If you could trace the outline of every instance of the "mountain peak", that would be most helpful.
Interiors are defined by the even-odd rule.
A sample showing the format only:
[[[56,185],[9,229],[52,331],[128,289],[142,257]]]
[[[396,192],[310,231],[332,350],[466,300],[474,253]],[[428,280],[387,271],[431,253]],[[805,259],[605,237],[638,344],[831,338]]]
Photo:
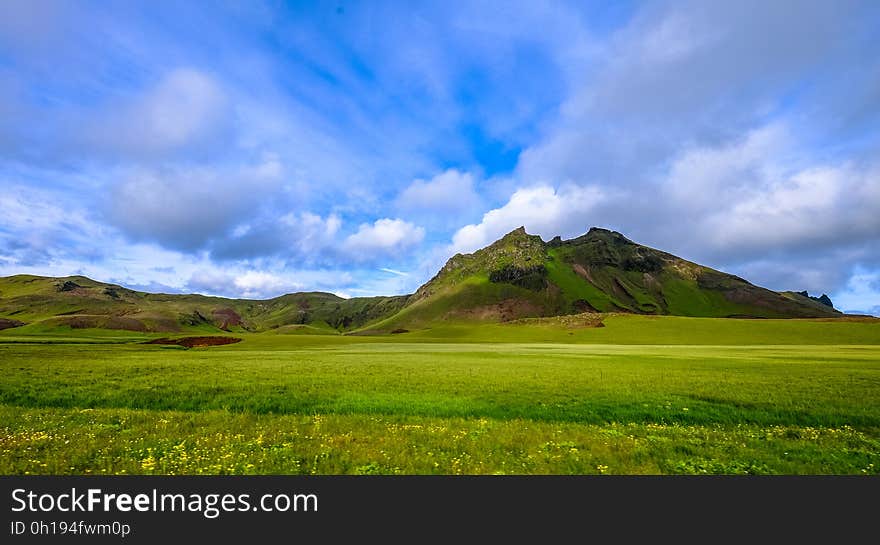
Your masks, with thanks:
[[[528,234],[523,225],[508,233],[498,240],[484,248],[475,252],[475,255],[500,252],[523,251],[530,253],[544,254],[544,243],[540,236]]]
[[[503,236],[500,240],[521,238],[528,235],[524,226],[520,226]]]
[[[584,238],[598,238],[622,243],[635,244],[635,243],[619,232],[595,226],[589,229]]]
[[[570,240],[576,240],[590,238],[600,238],[622,242],[631,243],[633,242],[619,232],[596,226],[591,226],[585,234]],[[520,226],[506,234],[496,241],[496,243],[502,242],[531,241],[538,238],[538,235],[532,235],[527,232],[524,226]],[[546,244],[553,246],[567,241],[557,235]]]

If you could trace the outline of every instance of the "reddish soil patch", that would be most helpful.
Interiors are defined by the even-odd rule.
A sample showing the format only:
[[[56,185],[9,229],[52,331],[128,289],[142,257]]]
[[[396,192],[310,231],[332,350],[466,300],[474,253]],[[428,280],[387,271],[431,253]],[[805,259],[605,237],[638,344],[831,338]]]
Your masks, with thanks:
[[[17,320],[8,319],[4,318],[0,318],[0,330],[18,327],[25,325],[25,323]]]
[[[186,337],[175,339],[166,338],[154,339],[143,344],[152,344],[175,345],[183,346],[187,348],[200,347],[206,347],[231,344],[243,341],[241,338],[217,336],[198,336],[194,337]]]
[[[591,283],[595,285],[595,282],[592,277],[589,270],[583,266],[579,264],[575,263],[576,264],[572,264],[572,268],[578,275],[587,280]]]
[[[212,316],[220,329],[227,330],[233,326],[241,326],[243,323],[241,316],[236,313],[232,308],[220,308],[212,311]]]

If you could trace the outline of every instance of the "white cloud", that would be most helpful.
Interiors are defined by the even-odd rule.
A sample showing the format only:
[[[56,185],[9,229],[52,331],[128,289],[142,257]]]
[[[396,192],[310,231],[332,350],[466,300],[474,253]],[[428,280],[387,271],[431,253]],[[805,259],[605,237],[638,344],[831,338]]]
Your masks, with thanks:
[[[404,277],[409,276],[409,273],[389,268],[380,268],[379,270],[383,272],[385,272],[398,276]]]
[[[279,170],[272,159],[254,165],[231,169],[196,167],[169,169],[137,169],[123,175],[122,179],[110,188],[110,194],[104,205],[107,216],[113,224],[134,239],[156,241],[169,248],[188,250],[199,249],[212,239],[224,236],[247,216],[252,216],[261,204],[268,201],[280,187]]]
[[[756,178],[770,178],[777,174],[775,164],[790,145],[787,131],[781,125],[770,125],[747,133],[744,138],[726,145],[711,147],[706,146],[689,148],[683,151],[674,159],[664,186],[665,193],[679,206],[690,207],[695,211],[708,210],[740,199],[745,192],[750,191]]]
[[[410,248],[421,242],[425,234],[424,229],[411,223],[398,219],[383,218],[376,221],[372,224],[365,223],[360,225],[357,232],[347,237],[343,243],[343,248],[353,259],[365,261],[383,255],[388,255],[394,252]]]
[[[716,244],[722,247],[748,246],[754,248],[769,248],[820,240],[826,237],[837,238],[842,230],[850,231],[853,225],[848,225],[859,209],[848,209],[840,206],[844,191],[859,189],[850,185],[845,168],[821,167],[796,173],[789,177],[766,181],[766,186],[746,189],[741,198],[729,202],[724,214],[711,216],[707,221],[716,235]],[[880,219],[878,217],[875,228],[880,228]]]
[[[458,218],[478,210],[482,200],[477,193],[474,186],[474,178],[471,173],[459,171],[455,169],[449,169],[435,176],[429,180],[416,179],[399,196],[396,203],[399,209],[409,214],[419,214],[420,218],[426,215],[433,216],[453,221]]]
[[[844,311],[849,310],[856,310],[864,312],[870,312],[876,315],[880,315],[880,290],[876,289],[880,281],[880,274],[876,271],[870,271],[859,267],[854,271],[845,288],[832,295],[832,300],[836,308]]]
[[[226,261],[233,260],[255,259],[276,256],[293,258],[300,264],[321,262],[324,258],[332,256],[336,242],[336,236],[340,229],[342,222],[336,214],[330,214],[325,218],[310,212],[291,212],[279,217],[271,213],[263,215],[252,213],[248,222],[236,226],[229,235],[213,241],[210,245],[210,257]]]
[[[68,203],[52,192],[21,185],[4,180],[4,190],[0,195],[0,251],[9,263],[25,266],[38,263],[46,265],[64,258],[93,260],[104,257],[104,249],[96,243],[105,238],[109,229],[94,221],[86,210],[74,203]]]
[[[240,290],[243,297],[249,298],[260,297],[268,293],[276,293],[280,291],[296,291],[304,287],[300,284],[271,273],[256,271],[249,271],[234,278],[234,285]]]
[[[153,139],[152,145],[163,146],[177,146],[185,144],[213,126],[224,106],[225,98],[217,83],[205,74],[191,69],[179,69],[168,73],[141,103],[136,114],[136,120],[144,124],[139,126],[146,137]]]
[[[336,235],[342,226],[342,221],[336,214],[330,214],[325,218],[309,212],[304,212],[299,214],[289,214],[281,218],[281,222],[289,226],[292,230],[292,243],[296,245],[300,252],[306,254],[320,250],[334,244]]]
[[[303,288],[302,284],[282,275],[256,270],[228,273],[209,267],[194,271],[187,283],[187,289],[206,294],[256,299],[268,299],[286,293],[299,291]]]
[[[451,248],[452,252],[472,252],[494,241],[519,226],[524,226],[529,233],[538,234],[547,239],[557,235],[570,236],[585,232],[589,227],[589,215],[593,208],[606,197],[598,187],[592,186],[581,187],[573,185],[566,185],[557,189],[544,185],[517,190],[503,207],[491,210],[484,215],[481,222],[463,227],[454,234]]]
[[[800,2],[795,6],[785,2],[710,2],[687,0],[682,2],[650,4],[638,11],[628,24],[613,37],[604,56],[608,61],[589,87],[578,95],[577,103],[601,115],[665,122],[670,130],[677,121],[705,123],[707,114],[727,116],[727,127],[736,126],[743,117],[757,114],[756,105],[779,92],[778,87],[788,85],[840,51],[856,31],[855,25],[847,24],[849,14],[825,2]],[[792,10],[797,10],[798,17],[792,17]]]
[[[251,264],[221,269],[207,261],[200,263],[198,267],[193,269],[181,291],[236,298],[259,299],[269,299],[285,294],[306,291],[321,291],[335,293],[345,297],[349,290],[357,281],[356,277],[352,272],[332,269],[286,269],[277,262],[269,260],[260,265]]]
[[[71,199],[65,199],[63,194],[15,185],[10,185],[10,193],[0,195],[0,215],[4,220],[0,225],[0,275],[17,274],[29,274],[59,276],[82,274],[101,281],[135,285],[161,285],[165,291],[173,291],[182,284],[180,275],[190,274],[200,259],[177,252],[165,250],[153,244],[127,243],[116,229],[109,228]]]
[[[228,137],[234,114],[230,101],[220,84],[208,74],[191,68],[179,68],[166,73],[152,88],[126,102],[108,105],[105,112],[99,115],[100,123],[85,122],[92,132],[90,136],[99,149],[104,149],[115,154],[128,154],[138,156],[163,154],[186,150],[195,151]]]
[[[794,138],[785,127],[774,125],[751,131],[741,141],[713,147],[709,146],[685,151],[674,162],[662,186],[664,193],[671,198],[668,205],[677,216],[678,234],[686,232],[695,245],[714,252],[755,258],[769,251],[788,250],[810,246],[831,246],[864,242],[880,233],[880,169],[850,164],[816,164],[809,166],[790,164],[787,159],[795,149]]]

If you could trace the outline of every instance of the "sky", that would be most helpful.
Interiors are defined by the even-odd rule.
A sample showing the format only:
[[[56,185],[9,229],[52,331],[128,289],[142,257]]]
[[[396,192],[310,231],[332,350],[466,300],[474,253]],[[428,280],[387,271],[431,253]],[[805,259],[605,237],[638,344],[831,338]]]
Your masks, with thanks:
[[[266,298],[294,291],[326,290],[345,297],[410,293],[434,275],[452,254],[480,249],[520,225],[545,239],[578,237],[594,225],[616,230],[637,242],[734,274],[771,289],[828,293],[839,310],[880,314],[880,5],[871,1],[481,2],[67,2],[4,0],[0,28],[0,274],[81,275],[146,291]]]

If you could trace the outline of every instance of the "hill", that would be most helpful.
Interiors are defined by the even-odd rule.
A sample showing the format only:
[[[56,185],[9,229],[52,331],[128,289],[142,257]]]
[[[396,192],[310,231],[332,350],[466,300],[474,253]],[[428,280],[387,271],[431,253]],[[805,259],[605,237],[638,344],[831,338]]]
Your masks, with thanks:
[[[830,306],[797,292],[778,293],[752,284],[745,280],[633,242],[617,232],[596,228],[577,238],[566,240],[556,237],[547,243],[520,227],[489,246],[472,254],[458,254],[452,257],[434,278],[418,289],[399,313],[374,327],[380,329],[425,327],[438,320],[466,320],[510,321],[522,318],[566,315],[588,312],[616,312],[704,317],[782,318],[834,317],[842,315]]]
[[[406,302],[407,296],[357,298],[345,299],[329,293],[311,292],[288,294],[268,300],[231,299],[190,294],[151,294],[95,281],[82,276],[55,278],[25,275],[0,278],[0,329],[15,327],[23,332],[33,332],[91,328],[148,332],[168,332],[205,333],[225,331],[276,331],[280,333],[332,333],[361,326],[394,313]]]
[[[582,236],[567,241],[557,237],[547,242],[520,227],[492,244],[472,254],[455,254],[433,278],[411,295],[343,299],[330,293],[312,292],[288,294],[268,300],[251,300],[192,295],[145,293],[79,276],[56,278],[22,275],[0,278],[0,328],[32,333],[89,328],[151,332],[271,331],[279,334],[356,332],[364,334],[424,328],[436,323],[505,322],[526,318],[561,316],[588,313],[621,313],[709,317],[778,318],[828,318],[842,316],[825,296],[814,298],[803,292],[773,292],[742,279],[633,242],[619,233],[595,227]]]

